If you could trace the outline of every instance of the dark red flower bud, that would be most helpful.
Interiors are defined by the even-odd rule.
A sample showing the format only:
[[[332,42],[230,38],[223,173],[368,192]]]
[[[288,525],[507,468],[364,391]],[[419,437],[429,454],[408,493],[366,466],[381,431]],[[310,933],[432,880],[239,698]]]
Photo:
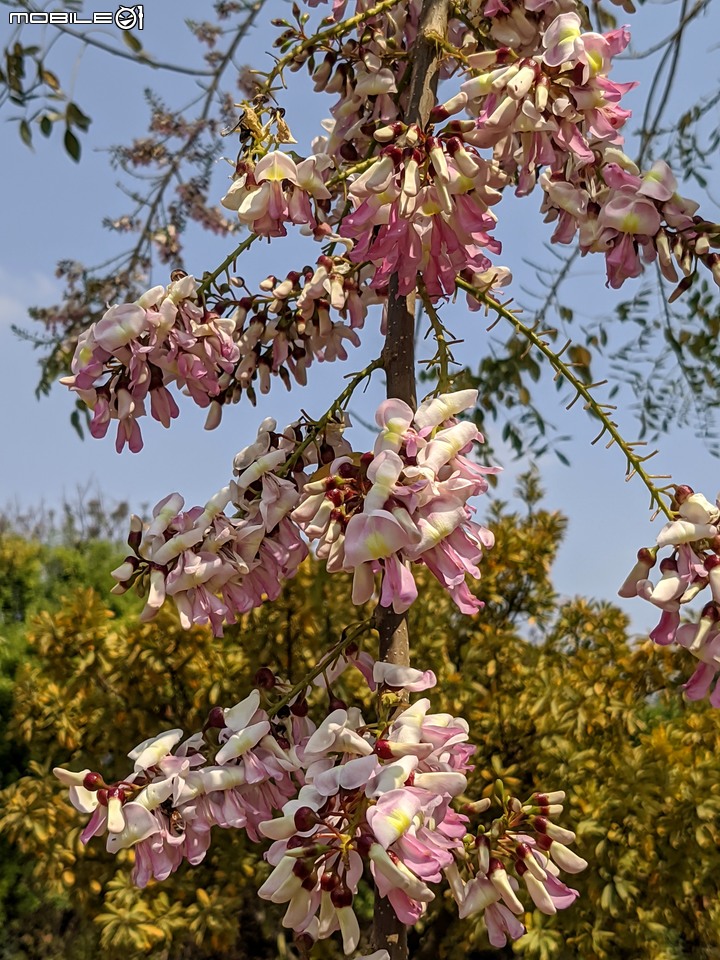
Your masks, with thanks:
[[[362,834],[355,842],[358,852],[363,859],[367,858],[374,840],[372,836],[368,834]]]
[[[105,785],[103,777],[98,772],[90,772],[83,778],[83,785],[87,790],[96,791]]]
[[[335,458],[335,453],[332,446],[326,442],[323,442],[320,447],[320,462],[324,465],[330,464]]]
[[[262,667],[255,673],[254,683],[256,687],[269,690],[275,686],[276,680],[274,672],[269,667]]]
[[[347,907],[351,906],[353,899],[353,895],[347,886],[341,882],[330,894],[332,904],[336,908]]]
[[[696,492],[691,487],[685,484],[676,486],[675,491],[675,500],[680,505]]]
[[[206,728],[214,728],[221,729],[225,727],[225,715],[222,707],[216,706],[211,709],[208,715],[205,725]]]
[[[304,717],[308,715],[309,707],[307,701],[303,698],[290,705],[290,712],[297,717]]]
[[[320,822],[315,810],[308,806],[301,806],[295,813],[293,818],[295,827],[299,832],[307,832]]]
[[[297,877],[302,880],[306,879],[312,872],[312,868],[304,859],[297,859],[293,866],[292,873]]]
[[[358,152],[354,145],[351,142],[347,141],[340,146],[339,151],[340,154],[343,159],[349,162],[355,162],[358,158]]]
[[[309,875],[303,880],[301,885],[304,890],[308,891],[312,891],[316,888],[318,881],[318,876],[317,872],[314,868]]]
[[[324,872],[320,880],[320,886],[323,891],[328,892],[332,892],[341,880],[335,873],[329,872]]]
[[[358,474],[358,469],[352,462],[346,461],[338,467],[338,474],[341,478],[346,479],[355,478]]]

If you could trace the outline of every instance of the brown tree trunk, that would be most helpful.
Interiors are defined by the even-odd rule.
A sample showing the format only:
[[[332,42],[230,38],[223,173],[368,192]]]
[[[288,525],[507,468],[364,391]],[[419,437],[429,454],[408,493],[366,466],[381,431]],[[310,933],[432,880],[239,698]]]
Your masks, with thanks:
[[[409,101],[404,122],[425,125],[435,101],[440,61],[439,49],[435,39],[446,37],[449,0],[424,0],[417,39],[412,50],[413,67],[409,90]],[[383,354],[387,383],[387,398],[400,398],[415,409],[417,405],[415,386],[414,319],[415,294],[405,297],[398,294],[398,277],[396,273],[391,277],[388,296],[387,333]],[[375,621],[379,634],[379,660],[395,664],[410,665],[409,639],[406,615],[378,605],[375,612]],[[391,960],[408,960],[407,927],[397,919],[388,899],[375,896],[373,939],[374,949],[387,949]]]

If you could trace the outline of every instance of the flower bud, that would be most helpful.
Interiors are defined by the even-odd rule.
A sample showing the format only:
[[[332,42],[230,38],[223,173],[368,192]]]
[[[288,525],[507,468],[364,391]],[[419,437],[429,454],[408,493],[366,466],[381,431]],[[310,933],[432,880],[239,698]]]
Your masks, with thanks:
[[[106,786],[103,778],[99,773],[91,771],[85,775],[82,786],[89,791],[96,791]]]
[[[225,719],[225,714],[222,707],[216,706],[211,709],[206,720],[205,727],[208,728],[222,729],[226,726]]]
[[[274,688],[276,681],[275,675],[271,669],[267,667],[262,667],[256,672],[254,680],[254,685],[259,688],[268,690]]]

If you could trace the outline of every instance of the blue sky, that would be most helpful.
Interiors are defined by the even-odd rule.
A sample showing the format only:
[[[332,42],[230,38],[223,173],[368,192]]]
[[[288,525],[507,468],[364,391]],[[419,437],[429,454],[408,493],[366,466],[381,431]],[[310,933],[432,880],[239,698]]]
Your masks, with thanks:
[[[149,419],[142,426],[147,445],[140,455],[115,455],[112,439],[79,441],[68,422],[73,400],[61,386],[38,402],[33,394],[38,372],[32,347],[11,334],[10,323],[26,324],[27,306],[52,302],[60,290],[53,271],[58,258],[73,258],[92,265],[118,251],[118,239],[101,228],[102,217],[124,212],[129,205],[115,185],[119,175],[109,167],[107,147],[143,135],[147,114],[142,91],[147,85],[159,90],[170,104],[181,105],[192,98],[194,80],[176,75],[169,77],[64,39],[56,46],[50,63],[94,122],[83,139],[83,161],[77,166],[62,152],[56,135],[48,141],[37,135],[34,153],[22,145],[12,123],[3,126],[2,241],[0,248],[0,406],[3,437],[0,471],[0,504],[16,503],[25,509],[39,503],[51,506],[91,484],[111,499],[127,499],[136,510],[178,488],[188,504],[201,503],[228,480],[233,453],[254,436],[256,423],[272,414],[283,424],[295,418],[300,407],[319,415],[342,386],[342,378],[376,355],[381,344],[372,319],[368,323],[362,345],[345,364],[312,365],[309,389],[287,393],[279,382],[256,410],[243,404],[228,410],[218,431],[203,432],[204,413],[181,401],[181,417],[168,432]],[[549,420],[575,439],[567,448],[573,466],[565,467],[551,455],[539,462],[549,505],[570,515],[570,532],[556,566],[556,582],[563,595],[586,594],[610,600],[632,563],[636,549],[652,540],[660,522],[649,525],[646,490],[637,480],[625,484],[623,458],[617,450],[589,446],[596,431],[579,403],[566,414],[549,380],[542,386],[542,407]],[[538,214],[539,196],[501,204],[498,234],[505,244],[501,262],[513,268],[513,292],[522,300],[521,287],[539,288],[530,265],[553,264],[542,245],[549,235]],[[680,73],[669,117],[717,85],[720,59],[711,46],[720,35],[720,5],[689,27]],[[157,0],[145,6],[144,46],[159,59],[195,60],[196,45],[183,22],[185,16],[212,18],[212,4],[183,0]],[[661,439],[657,469],[714,497],[720,485],[717,464],[695,437],[677,432]],[[586,258],[569,287],[569,303],[581,318],[611,313],[615,296],[604,288],[603,262]],[[246,277],[259,277],[272,270],[277,276],[311,259],[314,251],[294,238],[255,248],[239,270]],[[291,88],[282,101],[301,147],[315,131],[330,102],[324,98],[307,99],[308,88],[299,75],[291,75]],[[637,16],[628,18],[618,7],[620,22],[630,21],[636,50],[646,48],[673,28],[676,4],[646,4]],[[240,50],[237,63],[262,66],[273,37],[270,16],[283,16],[285,3],[269,0],[264,17]],[[466,341],[461,356],[471,361],[482,348],[485,324],[460,301],[449,315],[451,329]],[[199,273],[223,259],[232,241],[196,234],[186,247],[185,268]],[[653,61],[620,62],[614,78],[649,81]],[[369,391],[350,405],[369,421],[382,394],[382,382],[378,377]],[[637,602],[621,602],[639,631],[654,623],[653,611]],[[509,498],[514,475],[529,465],[505,457],[499,495]],[[631,440],[637,432],[627,408],[633,398],[620,393],[618,420]],[[226,167],[218,157],[217,197],[222,194]],[[358,427],[354,445],[368,445],[368,432]],[[6,6],[0,15],[0,39],[7,37]],[[629,95],[630,107],[640,104],[643,90]],[[707,218],[720,219],[717,208],[702,209]],[[111,9],[93,0],[87,10]],[[631,295],[632,281],[622,289],[623,299]],[[102,39],[109,39],[114,28],[103,28]],[[635,140],[628,138],[628,153],[633,153]]]

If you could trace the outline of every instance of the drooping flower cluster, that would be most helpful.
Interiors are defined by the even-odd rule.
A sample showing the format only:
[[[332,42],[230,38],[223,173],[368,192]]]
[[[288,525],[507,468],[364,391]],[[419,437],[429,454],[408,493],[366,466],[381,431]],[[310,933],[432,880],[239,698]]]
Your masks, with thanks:
[[[546,195],[543,205],[547,221],[558,221],[552,239],[557,242],[570,243],[577,232],[582,253],[599,252],[605,255],[608,283],[613,288],[620,288],[626,279],[641,276],[643,265],[657,261],[664,277],[675,284],[682,274],[681,282],[672,299],[685,289],[701,261],[709,269],[716,283],[720,286],[720,259],[711,249],[708,237],[697,229],[698,204],[679,195],[676,180],[666,163],[660,159],[644,175],[621,150],[606,147],[600,165],[584,167],[570,182],[564,175],[556,176],[546,171],[539,177]]]
[[[675,642],[689,651],[699,661],[696,670],[684,688],[686,697],[692,701],[706,698],[720,668],[720,501],[711,504],[704,496],[684,485],[676,487],[672,506],[674,519],[668,522],[658,535],[655,547],[640,549],[635,565],[618,592],[623,598],[640,597],[661,609],[660,620],[649,636],[656,644],[667,645]],[[681,607],[695,599],[707,587],[713,598],[704,606],[698,623],[681,623]],[[654,584],[649,575],[657,562],[658,552],[668,546],[672,551],[660,561],[659,569],[661,576]],[[712,706],[720,707],[720,682],[709,696]]]
[[[469,499],[487,491],[487,476],[498,468],[480,466],[468,458],[474,443],[483,438],[472,422],[458,422],[455,415],[474,406],[478,391],[467,390],[426,400],[415,413],[401,401],[383,401],[375,418],[381,430],[373,453],[355,454],[343,436],[345,420],[328,421],[320,432],[294,424],[280,434],[271,418],[262,422],[255,442],[236,455],[234,466],[237,477],[201,507],[183,511],[184,499],[176,492],[157,503],[148,526],[133,516],[129,541],[133,553],[114,572],[116,594],[135,586],[149,591],[142,619],[151,620],[168,597],[176,603],[183,626],[210,623],[216,634],[242,614],[278,596],[284,581],[294,576],[308,549],[302,537],[317,543],[317,557],[326,561],[328,572],[353,571],[353,602],[363,605],[375,593],[375,574],[382,574],[380,603],[401,613],[418,597],[410,564],[422,562],[448,591],[462,612],[475,613],[482,605],[464,582],[467,573],[478,580],[481,553],[493,545],[492,533],[473,521]]]
[[[326,561],[328,571],[353,571],[353,602],[360,604],[370,600],[375,588],[375,573],[383,572],[380,603],[402,613],[416,600],[417,590],[410,566],[412,562],[424,563],[447,590],[463,613],[475,613],[482,604],[469,592],[464,575],[480,578],[478,564],[483,551],[493,545],[493,534],[473,521],[468,499],[487,491],[486,475],[498,469],[479,466],[468,459],[473,443],[483,438],[472,422],[457,422],[455,415],[473,406],[478,393],[470,389],[426,400],[415,413],[401,400],[384,400],[375,417],[381,431],[372,454],[334,459],[321,478],[304,485],[300,503],[292,515],[311,541],[317,542],[317,556]]]
[[[87,769],[74,773],[56,767],[55,774],[70,790],[70,800],[78,811],[92,815],[80,838],[86,845],[93,836],[107,835],[106,848],[111,853],[134,848],[133,882],[144,888],[151,878],[163,881],[186,860],[194,866],[203,860],[211,842],[211,827],[244,829],[255,842],[259,839],[258,824],[269,817],[296,792],[290,774],[299,765],[279,745],[285,723],[272,724],[261,705],[258,690],[230,709],[213,708],[204,729],[183,741],[183,730],[171,729],[141,743],[127,755],[134,762],[131,774],[108,785],[100,774]],[[215,742],[212,763],[206,755],[212,738]]]
[[[344,257],[320,255],[315,268],[307,267],[301,272],[292,271],[282,280],[270,275],[259,283],[259,293],[240,298],[234,316],[240,357],[234,373],[234,391],[230,399],[239,399],[241,391],[252,391],[254,381],[258,380],[261,394],[269,392],[271,376],[279,376],[289,388],[291,376],[300,386],[307,384],[307,371],[314,359],[324,362],[347,359],[347,344],[357,347],[360,343],[357,331],[363,327],[368,307],[376,298],[367,281],[367,269],[358,268]],[[340,319],[333,319],[335,312]]]
[[[352,213],[338,206],[334,215],[342,222],[334,229],[357,242],[352,256],[360,262],[367,258],[377,267],[372,286],[383,290],[390,275],[398,272],[403,293],[412,289],[418,269],[434,299],[453,290],[453,272],[484,272],[489,265],[481,251],[499,252],[499,245],[487,236],[495,218],[486,209],[498,200],[509,179],[516,182],[516,194],[529,195],[538,181],[545,193],[542,207],[548,221],[559,221],[552,240],[569,244],[578,233],[581,253],[599,252],[605,255],[609,285],[616,287],[641,273],[643,264],[658,259],[666,279],[677,283],[677,266],[684,277],[676,296],[688,286],[698,263],[705,265],[720,285],[720,262],[696,214],[697,204],[676,194],[677,182],[662,162],[642,174],[622,149],[621,130],[631,113],[619,103],[634,83],[617,83],[608,77],[613,58],[626,48],[630,36],[624,27],[601,34],[585,29],[574,0],[521,3],[492,1],[469,6],[469,22],[491,17],[491,34],[500,47],[480,51],[467,23],[452,20],[447,31],[463,59],[445,58],[444,76],[464,76],[457,93],[435,107],[424,130],[402,123],[403,85],[395,57],[388,57],[387,37],[411,44],[417,26],[414,7],[388,25],[378,16],[376,31],[365,30],[359,43],[328,54],[314,72],[316,88],[342,94],[326,127],[330,136],[317,140],[315,150],[330,156],[339,168],[377,150],[372,142],[383,144],[370,167],[351,177]],[[472,120],[453,120],[440,130],[436,125],[465,110]],[[482,149],[492,150],[491,160],[479,154]]]
[[[297,471],[288,478],[277,475],[300,442],[292,425],[282,434],[276,433],[276,422],[270,418],[261,423],[256,441],[237,454],[233,464],[237,478],[217,493],[203,508],[195,507],[183,513],[184,500],[175,492],[154,507],[152,520],[145,528],[139,518],[133,517],[128,542],[134,552],[112,574],[118,582],[112,592],[123,593],[133,585],[146,587],[149,597],[140,619],[151,620],[169,596],[175,602],[183,626],[210,623],[216,635],[222,635],[224,623],[234,623],[237,616],[278,597],[284,581],[294,576],[308,552],[297,525],[288,516],[298,501],[302,467],[317,463],[319,456],[336,457],[351,449],[342,436],[344,423],[330,425],[309,444],[298,459]],[[237,510],[232,517],[226,511],[231,505]]]
[[[184,862],[201,863],[210,845],[213,826],[245,830],[254,841],[267,837],[272,843],[264,856],[273,869],[258,891],[261,897],[286,907],[282,923],[308,944],[340,932],[346,955],[356,951],[362,937],[353,905],[367,866],[380,897],[386,897],[402,923],[415,924],[436,895],[435,886],[446,876],[463,917],[484,911],[492,943],[520,937],[525,929],[516,916],[525,911],[518,897],[518,875],[537,907],[548,913],[570,905],[577,894],[558,879],[558,868],[577,873],[586,863],[565,847],[575,836],[551,822],[565,794],[533,795],[526,804],[504,798],[502,816],[468,834],[469,816],[486,810],[490,800],[468,805],[464,814],[454,810],[453,801],[466,791],[472,753],[467,722],[446,713],[432,713],[427,697],[407,706],[400,698],[400,691],[424,691],[437,683],[434,673],[378,662],[345,642],[322,662],[315,674],[334,686],[349,664],[358,668],[378,698],[380,716],[370,725],[357,707],[347,707],[333,696],[329,711],[317,724],[310,718],[305,681],[292,689],[264,667],[255,679],[267,694],[264,707],[258,689],[230,709],[213,708],[202,730],[183,740],[183,731],[174,728],[144,742],[129,753],[134,769],[123,779],[110,783],[90,768],[75,773],[56,767],[55,774],[70,790],[70,800],[80,812],[92,815],[80,838],[86,844],[93,836],[106,836],[107,851],[134,850],[133,881],[140,886],[166,878]]]
[[[208,412],[208,427],[218,424],[225,403],[269,389],[271,375],[304,384],[310,362],[347,358],[347,343],[357,345],[369,304],[385,301],[394,282],[401,297],[416,291],[436,302],[454,294],[458,276],[487,290],[507,279],[486,255],[500,253],[491,210],[511,184],[524,196],[540,185],[556,243],[579,239],[581,252],[602,252],[615,288],[657,257],[665,278],[691,277],[699,260],[720,280],[720,266],[692,202],[677,196],[675,178],[662,163],[642,174],[622,152],[620,131],[630,113],[619,104],[631,85],[609,80],[611,61],[629,42],[624,28],[601,35],[584,30],[575,0],[472,0],[452,13],[446,37],[437,38],[440,76],[457,90],[418,123],[418,110],[407,111],[417,79],[412,59],[424,4],[417,0],[374,11],[370,0],[356,0],[357,21],[347,29],[327,26],[315,44],[301,13],[278,41],[282,53],[298,39],[292,58],[279,61],[240,119],[241,147],[223,203],[254,238],[284,238],[291,223],[324,247],[315,267],[267,275],[256,294],[228,270],[233,254],[199,286],[185,275],[109,312],[81,338],[67,383],[94,411],[90,432],[101,437],[118,420],[117,450],[142,446],[138,422],[149,396],[152,415],[166,426],[179,412],[167,387],[174,382]],[[284,925],[310,943],[340,932],[346,954],[358,949],[361,937],[353,902],[367,873],[403,924],[420,920],[445,876],[463,918],[483,913],[492,944],[499,946],[524,934],[522,892],[546,915],[570,905],[578,894],[559,878],[587,865],[566,847],[575,836],[552,821],[562,810],[563,792],[535,793],[525,802],[498,792],[502,815],[488,823],[475,823],[490,801],[466,802],[472,748],[464,719],[432,711],[428,698],[409,705],[397,691],[424,691],[436,683],[433,673],[377,662],[343,642],[316,673],[317,685],[329,691],[329,711],[310,720],[311,675],[293,689],[265,669],[254,692],[230,709],[214,708],[203,729],[184,740],[181,730],[168,730],[131,751],[132,772],[109,784],[96,771],[57,772],[78,809],[91,815],[81,839],[107,834],[107,850],[134,849],[134,880],[142,886],[206,855],[213,827],[244,829],[253,841],[271,840],[260,897],[285,906]],[[235,478],[203,507],[187,509],[178,493],[160,501],[148,526],[133,518],[129,542],[133,552],[115,573],[118,593],[133,585],[147,588],[146,621],[171,597],[184,625],[209,623],[217,634],[240,615],[277,596],[313,544],[329,570],[353,573],[353,600],[406,611],[418,595],[411,564],[425,564],[465,614],[482,606],[466,584],[494,537],[474,520],[470,499],[486,491],[489,471],[469,459],[480,432],[456,417],[476,402],[475,390],[425,400],[416,412],[400,400],[386,400],[376,414],[380,434],[372,452],[354,453],[343,437],[344,420],[295,424],[280,433],[274,420],[262,422],[256,441],[235,457]],[[645,551],[627,589],[647,598],[663,610],[654,640],[684,644],[702,661],[687,689],[690,697],[706,694],[720,665],[719,511],[698,495],[678,490],[676,517],[660,538],[674,549],[656,586],[647,577],[653,556]],[[316,88],[339,95],[306,160],[285,146],[294,142],[273,96],[284,71],[308,63]],[[374,723],[333,694],[332,687],[349,664],[358,669],[377,698],[379,715]],[[708,584],[714,597],[696,627],[679,626],[679,607]],[[167,257],[179,248],[170,228],[154,238]],[[342,18],[348,0],[334,0],[333,18]],[[382,950],[365,960],[389,960]]]
[[[176,402],[167,388],[173,382],[186,391],[198,405],[205,408],[221,392],[239,357],[239,351],[234,339],[235,321],[206,310],[197,300],[195,278],[181,274],[166,287],[155,286],[134,303],[113,306],[80,337],[71,366],[73,375],[60,381],[78,394],[93,412],[90,431],[94,437],[104,437],[112,421],[118,421],[116,447],[120,453],[126,444],[133,453],[142,449],[142,437],[138,419],[146,414],[145,403],[149,397],[151,415],[166,427],[180,414]]]
[[[420,273],[429,296],[434,299],[454,292],[456,274],[468,267],[480,273],[491,265],[483,250],[500,253],[500,243],[488,236],[496,222],[488,207],[501,199],[499,189],[507,181],[496,165],[484,161],[464,137],[462,129],[429,137],[415,124],[397,123],[375,130],[374,139],[386,144],[376,162],[354,180],[349,190],[355,209],[342,222],[338,232],[356,241],[350,257],[357,262],[371,261],[376,267],[371,286],[385,288],[392,275],[397,273],[399,294],[405,295],[415,288]]]
[[[226,208],[237,212],[240,222],[249,227],[254,234],[269,238],[287,235],[286,223],[308,226],[312,231],[318,227],[317,208],[318,202],[332,199],[323,179],[331,165],[330,158],[322,155],[312,156],[297,163],[286,153],[276,150],[267,153],[255,164],[246,160],[238,163],[232,185],[221,201]],[[314,210],[312,200],[316,205]]]
[[[278,376],[289,389],[292,376],[301,386],[307,384],[307,370],[315,359],[328,362],[347,359],[346,345],[359,346],[357,331],[363,326],[369,304],[378,300],[369,286],[368,268],[358,268],[345,257],[320,255],[316,267],[290,273],[281,281],[270,275],[259,284],[259,291],[235,298],[225,291],[212,310],[199,302],[195,278],[183,275],[166,287],[154,287],[132,304],[114,305],[80,337],[72,363],[73,375],[61,379],[93,412],[89,433],[96,438],[104,437],[111,422],[118,421],[116,447],[119,453],[125,446],[137,453],[143,445],[139,419],[145,415],[148,398],[152,416],[167,428],[180,412],[169,387],[174,384],[208,412],[205,429],[215,428],[221,421],[224,405],[239,401],[245,393],[254,404],[257,384],[261,393],[269,392],[271,377]]]
[[[147,411],[167,427],[180,411],[168,388],[173,382],[208,411],[207,427],[217,426],[225,404],[269,389],[271,376],[304,384],[311,360],[346,359],[348,344],[357,345],[368,306],[386,295],[391,277],[397,276],[400,295],[410,294],[421,275],[427,296],[436,301],[454,293],[458,273],[465,279],[486,275],[501,245],[491,235],[496,219],[491,210],[511,182],[522,196],[541,184],[545,219],[556,223],[553,241],[570,244],[577,236],[582,253],[599,252],[605,256],[609,285],[619,287],[655,259],[678,295],[690,285],[701,262],[720,285],[720,260],[695,203],[677,194],[677,180],[663,161],[641,172],[622,150],[621,130],[630,113],[619,104],[631,85],[610,80],[611,61],[629,42],[625,28],[601,34],[586,30],[572,0],[523,3],[492,1],[469,10],[469,16],[489,18],[498,43],[500,24],[512,22],[507,46],[480,50],[469,24],[452,19],[449,34],[461,55],[444,57],[442,71],[457,91],[432,110],[426,125],[402,121],[408,95],[405,59],[395,54],[415,42],[421,5],[415,0],[404,8],[363,19],[352,42],[342,33],[326,39],[321,64],[311,57],[315,85],[339,96],[325,131],[306,160],[287,148],[294,142],[277,107],[261,96],[245,106],[242,147],[224,203],[256,237],[284,237],[289,222],[302,227],[326,247],[313,268],[287,272],[283,281],[270,274],[255,293],[234,297],[231,283],[198,288],[194,280],[181,274],[167,287],[154,287],[132,304],[115,305],[79,339],[66,384],[94,411],[89,432],[100,437],[117,420],[117,448],[141,449],[140,419]],[[334,252],[339,243],[347,248],[341,257]],[[471,119],[450,119],[465,112]]]
[[[521,881],[536,908],[544,914],[551,915],[570,906],[579,894],[560,879],[560,869],[573,875],[585,869],[587,862],[567,847],[576,839],[573,832],[559,826],[550,819],[562,813],[565,793],[559,790],[548,794],[535,793],[524,803],[514,797],[507,797],[501,793],[504,815],[493,823],[490,830],[481,825],[474,837],[467,836],[461,855],[455,852],[455,861],[444,871],[458,905],[460,918],[467,918],[483,911],[490,941],[493,946],[500,947],[524,934],[525,929],[519,918],[526,910],[518,896]],[[490,807],[492,801],[488,798],[465,807],[468,813],[481,813]]]
[[[625,30],[616,30],[606,34],[581,33],[578,14],[568,13],[554,19],[544,34],[541,48],[532,56],[518,57],[513,50],[502,48],[474,54],[468,60],[476,74],[461,84],[460,94],[451,101],[454,113],[465,107],[476,120],[473,130],[466,134],[468,141],[479,147],[492,148],[494,158],[501,168],[518,179],[516,194],[527,195],[535,185],[539,167],[546,167],[559,174],[567,164],[580,168],[596,162],[594,151],[606,142],[618,144],[623,142],[619,130],[631,113],[618,106],[620,99],[635,84],[616,84],[607,77],[612,58],[624,49],[630,38]]]

